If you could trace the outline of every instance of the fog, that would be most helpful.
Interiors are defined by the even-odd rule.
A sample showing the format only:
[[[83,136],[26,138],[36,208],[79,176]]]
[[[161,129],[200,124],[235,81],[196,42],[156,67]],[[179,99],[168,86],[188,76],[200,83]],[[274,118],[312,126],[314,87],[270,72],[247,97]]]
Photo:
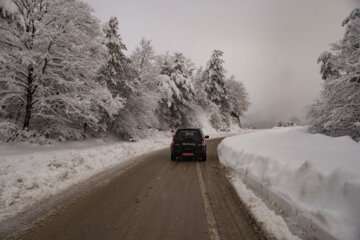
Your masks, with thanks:
[[[324,51],[329,49],[329,44],[340,39],[344,31],[341,25],[342,21],[360,1],[356,0],[227,0],[197,0],[193,1],[167,0],[102,0],[85,0],[92,5],[97,16],[104,21],[111,16],[117,16],[120,21],[121,34],[131,53],[142,37],[152,40],[157,52],[181,52],[192,59],[198,66],[205,65],[213,49],[222,49],[225,53],[226,68],[229,74],[235,75],[238,80],[244,82],[248,90],[252,104],[246,119],[257,127],[271,126],[278,120],[287,120],[294,116],[301,118],[305,116],[306,108],[318,96],[321,84],[321,79],[319,73],[319,67],[316,63],[318,56]]]

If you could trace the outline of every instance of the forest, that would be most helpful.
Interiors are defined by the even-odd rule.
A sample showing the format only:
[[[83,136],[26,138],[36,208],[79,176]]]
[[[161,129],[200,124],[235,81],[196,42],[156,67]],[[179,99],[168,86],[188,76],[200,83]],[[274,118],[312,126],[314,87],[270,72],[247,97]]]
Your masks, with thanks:
[[[144,137],[150,129],[165,131],[179,127],[201,127],[210,126],[216,130],[226,131],[233,126],[241,126],[241,117],[249,106],[248,94],[243,83],[227,72],[224,66],[224,52],[217,50],[209,53],[209,61],[202,66],[197,66],[182,53],[155,53],[151,40],[142,39],[135,50],[129,52],[121,36],[121,24],[116,17],[111,17],[107,22],[103,23],[93,15],[93,11],[87,3],[76,0],[36,0],[30,1],[20,0],[0,1],[0,140],[8,142],[25,141],[29,138],[50,139],[62,141],[75,140],[112,135],[125,140]]]

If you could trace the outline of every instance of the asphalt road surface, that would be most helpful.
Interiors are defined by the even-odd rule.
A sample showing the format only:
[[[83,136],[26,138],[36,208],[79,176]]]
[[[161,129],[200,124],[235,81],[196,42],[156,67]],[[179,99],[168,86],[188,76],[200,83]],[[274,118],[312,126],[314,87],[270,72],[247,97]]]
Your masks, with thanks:
[[[266,239],[261,230],[250,215],[225,176],[225,171],[219,163],[216,150],[220,140],[211,140],[208,144],[208,162],[185,161],[175,162],[170,161],[170,154],[168,149],[154,152],[141,157],[138,162],[125,170],[110,173],[105,177],[90,181],[92,186],[88,186],[86,191],[78,190],[62,200],[58,200],[56,209],[49,214],[44,214],[41,220],[20,234],[4,237],[8,239],[41,240],[137,240],[141,239],[152,240],[221,240],[257,240]]]

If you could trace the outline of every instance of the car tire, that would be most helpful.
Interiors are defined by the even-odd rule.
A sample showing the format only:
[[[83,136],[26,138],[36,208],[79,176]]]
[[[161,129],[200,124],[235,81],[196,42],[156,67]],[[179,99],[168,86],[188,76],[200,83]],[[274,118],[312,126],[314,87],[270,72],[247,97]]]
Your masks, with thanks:
[[[203,162],[207,160],[207,156],[206,153],[203,153],[201,156],[201,161],[203,161]]]
[[[171,154],[171,161],[176,161],[176,155],[172,153]]]

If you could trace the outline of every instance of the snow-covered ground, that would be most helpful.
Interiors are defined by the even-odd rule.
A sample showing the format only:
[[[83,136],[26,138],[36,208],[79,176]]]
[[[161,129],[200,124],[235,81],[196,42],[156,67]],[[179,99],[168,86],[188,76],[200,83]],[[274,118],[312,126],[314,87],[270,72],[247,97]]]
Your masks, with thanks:
[[[134,143],[96,140],[92,140],[84,142],[78,142],[58,144],[46,146],[39,146],[23,144],[11,145],[0,145],[0,221],[5,219],[18,213],[27,207],[40,200],[55,194],[100,172],[119,164],[124,163],[133,157],[151,151],[169,146],[171,140],[171,134],[167,133],[155,133],[152,137]]]
[[[224,165],[232,169],[232,180],[237,190],[257,216],[264,221],[265,227],[268,231],[277,231],[279,226],[274,230],[274,225],[265,221],[267,213],[264,209],[264,203],[276,213],[283,216],[289,228],[304,240],[313,237],[320,239],[332,239],[331,235],[338,239],[345,240],[360,240],[360,144],[355,142],[348,137],[333,138],[318,134],[309,134],[306,127],[294,127],[258,131],[248,134],[225,139],[218,149],[220,159]],[[279,239],[290,239],[281,230],[276,232]]]

